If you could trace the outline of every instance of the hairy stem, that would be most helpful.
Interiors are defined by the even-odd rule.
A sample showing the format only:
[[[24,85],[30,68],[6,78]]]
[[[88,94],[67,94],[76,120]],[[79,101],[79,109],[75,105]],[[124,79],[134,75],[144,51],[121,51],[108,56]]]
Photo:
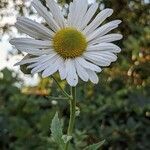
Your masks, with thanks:
[[[71,87],[71,92],[72,98],[70,102],[70,117],[68,131],[67,132],[67,136],[72,136],[73,131],[75,122],[75,119],[76,115],[75,117],[76,109],[76,87]],[[69,144],[69,142],[67,142],[65,146],[65,150],[68,150]]]
[[[71,96],[61,87],[59,83],[53,75],[52,77],[53,79],[56,83],[59,88],[62,92],[65,97],[68,97],[69,101],[71,98]]]

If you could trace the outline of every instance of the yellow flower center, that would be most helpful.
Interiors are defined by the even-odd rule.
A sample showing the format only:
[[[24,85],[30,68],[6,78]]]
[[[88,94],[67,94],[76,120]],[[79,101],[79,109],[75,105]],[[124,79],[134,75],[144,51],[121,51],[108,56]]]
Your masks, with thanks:
[[[68,58],[74,58],[82,55],[85,50],[86,50],[87,46],[87,42],[85,37],[82,33],[77,30],[76,29],[67,27],[67,28],[62,29],[55,34],[53,40],[53,47],[56,52],[65,59]]]

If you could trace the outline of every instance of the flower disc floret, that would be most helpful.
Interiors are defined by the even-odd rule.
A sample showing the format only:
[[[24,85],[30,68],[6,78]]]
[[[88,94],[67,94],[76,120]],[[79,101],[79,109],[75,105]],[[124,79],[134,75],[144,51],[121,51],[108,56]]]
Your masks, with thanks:
[[[62,29],[55,34],[53,40],[53,46],[55,51],[61,56],[65,59],[70,58],[74,58],[82,55],[85,50],[86,50],[87,44],[85,36],[80,32],[77,30],[73,28],[66,28]]]

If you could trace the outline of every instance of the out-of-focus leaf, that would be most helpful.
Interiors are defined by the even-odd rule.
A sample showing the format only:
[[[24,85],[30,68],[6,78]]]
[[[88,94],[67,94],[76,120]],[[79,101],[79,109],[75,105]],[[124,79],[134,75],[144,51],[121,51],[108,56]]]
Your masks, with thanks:
[[[84,150],[97,150],[104,144],[105,140],[102,141],[98,143],[87,146]]]
[[[63,134],[62,138],[64,142],[65,143],[69,142],[72,138],[72,136],[64,135]]]

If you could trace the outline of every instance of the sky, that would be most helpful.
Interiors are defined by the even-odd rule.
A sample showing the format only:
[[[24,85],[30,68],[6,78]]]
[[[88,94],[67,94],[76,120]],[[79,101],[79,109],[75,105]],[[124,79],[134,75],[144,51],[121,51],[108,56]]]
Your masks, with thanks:
[[[38,80],[38,76],[36,75],[33,77],[26,75],[23,74],[19,69],[19,67],[14,66],[15,63],[22,59],[22,56],[14,55],[9,55],[8,56],[9,52],[15,53],[16,50],[12,47],[9,43],[10,38],[15,37],[26,36],[24,35],[19,35],[15,27],[12,27],[11,30],[12,30],[10,34],[6,34],[2,36],[0,33],[0,70],[1,70],[6,67],[19,73],[20,77],[24,79],[25,83],[25,84],[36,85],[36,84]],[[6,24],[11,22],[11,24],[15,24],[16,20],[16,17],[18,13],[14,8],[12,1],[13,0],[10,0],[9,3],[9,12],[12,15],[9,15],[9,17],[2,18],[4,19],[0,22],[0,25]],[[91,3],[92,3],[96,0],[88,0],[90,4]],[[8,10],[4,9],[2,10],[5,14],[5,11],[8,11]],[[28,6],[30,3],[27,2],[26,5]],[[27,17],[28,17],[27,13],[26,16]],[[38,21],[37,19],[36,17],[36,21]],[[19,4],[19,1],[18,2]]]

